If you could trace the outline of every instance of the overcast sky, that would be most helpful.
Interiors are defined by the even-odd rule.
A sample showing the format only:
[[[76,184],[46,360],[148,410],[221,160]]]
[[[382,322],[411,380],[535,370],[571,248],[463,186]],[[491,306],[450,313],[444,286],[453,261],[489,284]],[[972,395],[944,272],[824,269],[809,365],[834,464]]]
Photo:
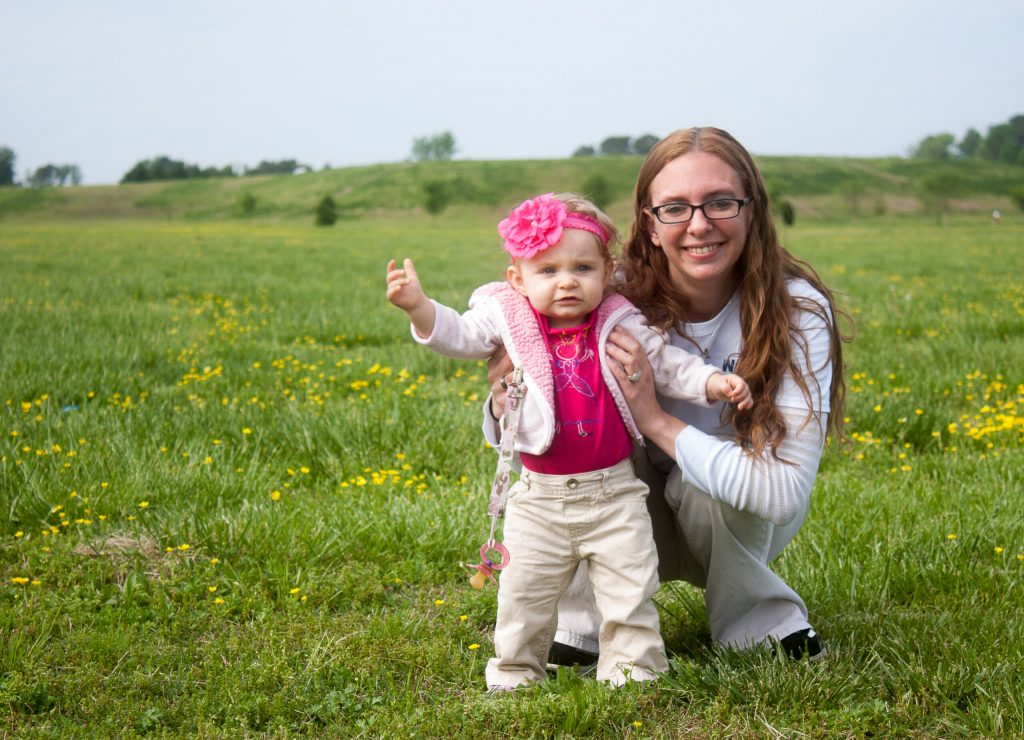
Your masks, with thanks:
[[[855,2],[764,0],[593,0],[586,2],[499,0],[172,0],[0,0],[0,143],[15,150],[17,178],[47,163],[80,165],[86,184],[115,183],[136,161],[162,155],[203,166],[256,165],[260,160],[297,159],[316,168],[406,160],[413,138],[449,130],[456,136],[458,159],[560,158],[612,135],[664,134],[689,125],[712,124],[728,129],[756,154],[900,155],[927,134],[986,129],[1024,111],[1024,3],[1019,0],[859,0]]]

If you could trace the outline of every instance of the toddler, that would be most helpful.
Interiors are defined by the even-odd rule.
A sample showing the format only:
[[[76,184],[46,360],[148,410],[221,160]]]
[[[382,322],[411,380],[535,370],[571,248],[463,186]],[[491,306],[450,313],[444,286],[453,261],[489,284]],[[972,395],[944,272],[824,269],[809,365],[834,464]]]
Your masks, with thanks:
[[[387,270],[387,298],[409,315],[415,340],[448,357],[486,359],[503,344],[515,366],[522,369],[526,389],[514,443],[524,470],[509,492],[503,538],[511,557],[500,579],[494,655],[487,664],[486,678],[489,691],[510,690],[525,682],[544,680],[546,659],[556,627],[556,605],[581,560],[586,560],[602,621],[597,678],[619,686],[627,680],[651,680],[668,668],[652,596],[658,588],[657,557],[646,502],[647,486],[635,476],[630,458],[633,441],[641,438],[606,358],[605,343],[615,325],[629,330],[646,348],[659,393],[707,406],[718,399],[750,408],[750,390],[740,377],[722,373],[691,354],[669,345],[665,334],[648,326],[639,311],[623,297],[607,291],[614,265],[610,247],[617,233],[609,217],[580,195],[549,193],[523,202],[497,227],[511,258],[504,282],[485,285],[474,292],[464,315],[427,298],[410,259],[400,269],[392,259]]]

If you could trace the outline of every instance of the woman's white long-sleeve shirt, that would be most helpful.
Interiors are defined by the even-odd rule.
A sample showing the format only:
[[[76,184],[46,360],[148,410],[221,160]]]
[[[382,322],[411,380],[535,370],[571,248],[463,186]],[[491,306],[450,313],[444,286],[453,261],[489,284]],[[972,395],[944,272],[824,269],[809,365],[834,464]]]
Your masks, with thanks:
[[[658,397],[664,409],[689,425],[676,437],[675,461],[681,470],[683,479],[726,504],[778,525],[785,525],[806,513],[823,449],[828,418],[831,377],[830,347],[831,331],[824,318],[812,312],[800,310],[798,324],[806,342],[807,354],[804,358],[804,342],[794,338],[794,354],[811,394],[810,404],[788,372],[775,399],[786,421],[787,432],[778,450],[780,461],[768,452],[753,459],[732,439],[733,428],[721,422],[721,403],[702,409],[665,397]],[[742,350],[739,317],[739,297],[735,294],[729,303],[714,319],[687,327],[693,339],[710,353],[710,363],[727,372],[734,371]],[[828,316],[828,303],[823,296],[802,279],[788,282],[789,293],[799,300],[809,300],[821,305]],[[699,353],[699,349],[676,333],[670,333],[670,343],[692,353]],[[653,457],[661,452],[653,449]],[[808,410],[813,413],[808,422]]]

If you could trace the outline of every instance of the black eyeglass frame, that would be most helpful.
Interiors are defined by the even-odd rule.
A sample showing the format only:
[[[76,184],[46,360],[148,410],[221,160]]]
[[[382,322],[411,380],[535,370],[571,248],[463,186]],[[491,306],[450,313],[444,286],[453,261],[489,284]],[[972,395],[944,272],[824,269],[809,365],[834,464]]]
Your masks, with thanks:
[[[752,202],[753,198],[749,196],[742,199],[734,198],[714,198],[701,204],[692,204],[681,202],[670,202],[647,208],[657,219],[660,223],[667,225],[675,225],[687,222],[692,219],[695,212],[699,209],[706,219],[714,221],[721,220],[727,220],[738,217],[742,209],[742,207]],[[731,216],[717,217],[709,215],[705,210],[705,206],[713,203],[725,201],[733,202],[737,204],[737,212]],[[678,221],[665,221],[658,211],[669,206],[687,206],[691,208],[691,212],[689,218]]]

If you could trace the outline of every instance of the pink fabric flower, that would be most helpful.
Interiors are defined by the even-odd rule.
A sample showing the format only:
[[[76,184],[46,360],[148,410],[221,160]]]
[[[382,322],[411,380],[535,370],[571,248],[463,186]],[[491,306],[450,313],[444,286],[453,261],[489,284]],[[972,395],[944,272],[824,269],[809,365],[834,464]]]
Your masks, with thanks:
[[[504,248],[514,258],[530,259],[541,251],[558,243],[561,239],[567,211],[566,205],[561,201],[552,197],[554,193],[548,193],[525,201],[516,208],[498,224],[498,232],[504,239]]]

